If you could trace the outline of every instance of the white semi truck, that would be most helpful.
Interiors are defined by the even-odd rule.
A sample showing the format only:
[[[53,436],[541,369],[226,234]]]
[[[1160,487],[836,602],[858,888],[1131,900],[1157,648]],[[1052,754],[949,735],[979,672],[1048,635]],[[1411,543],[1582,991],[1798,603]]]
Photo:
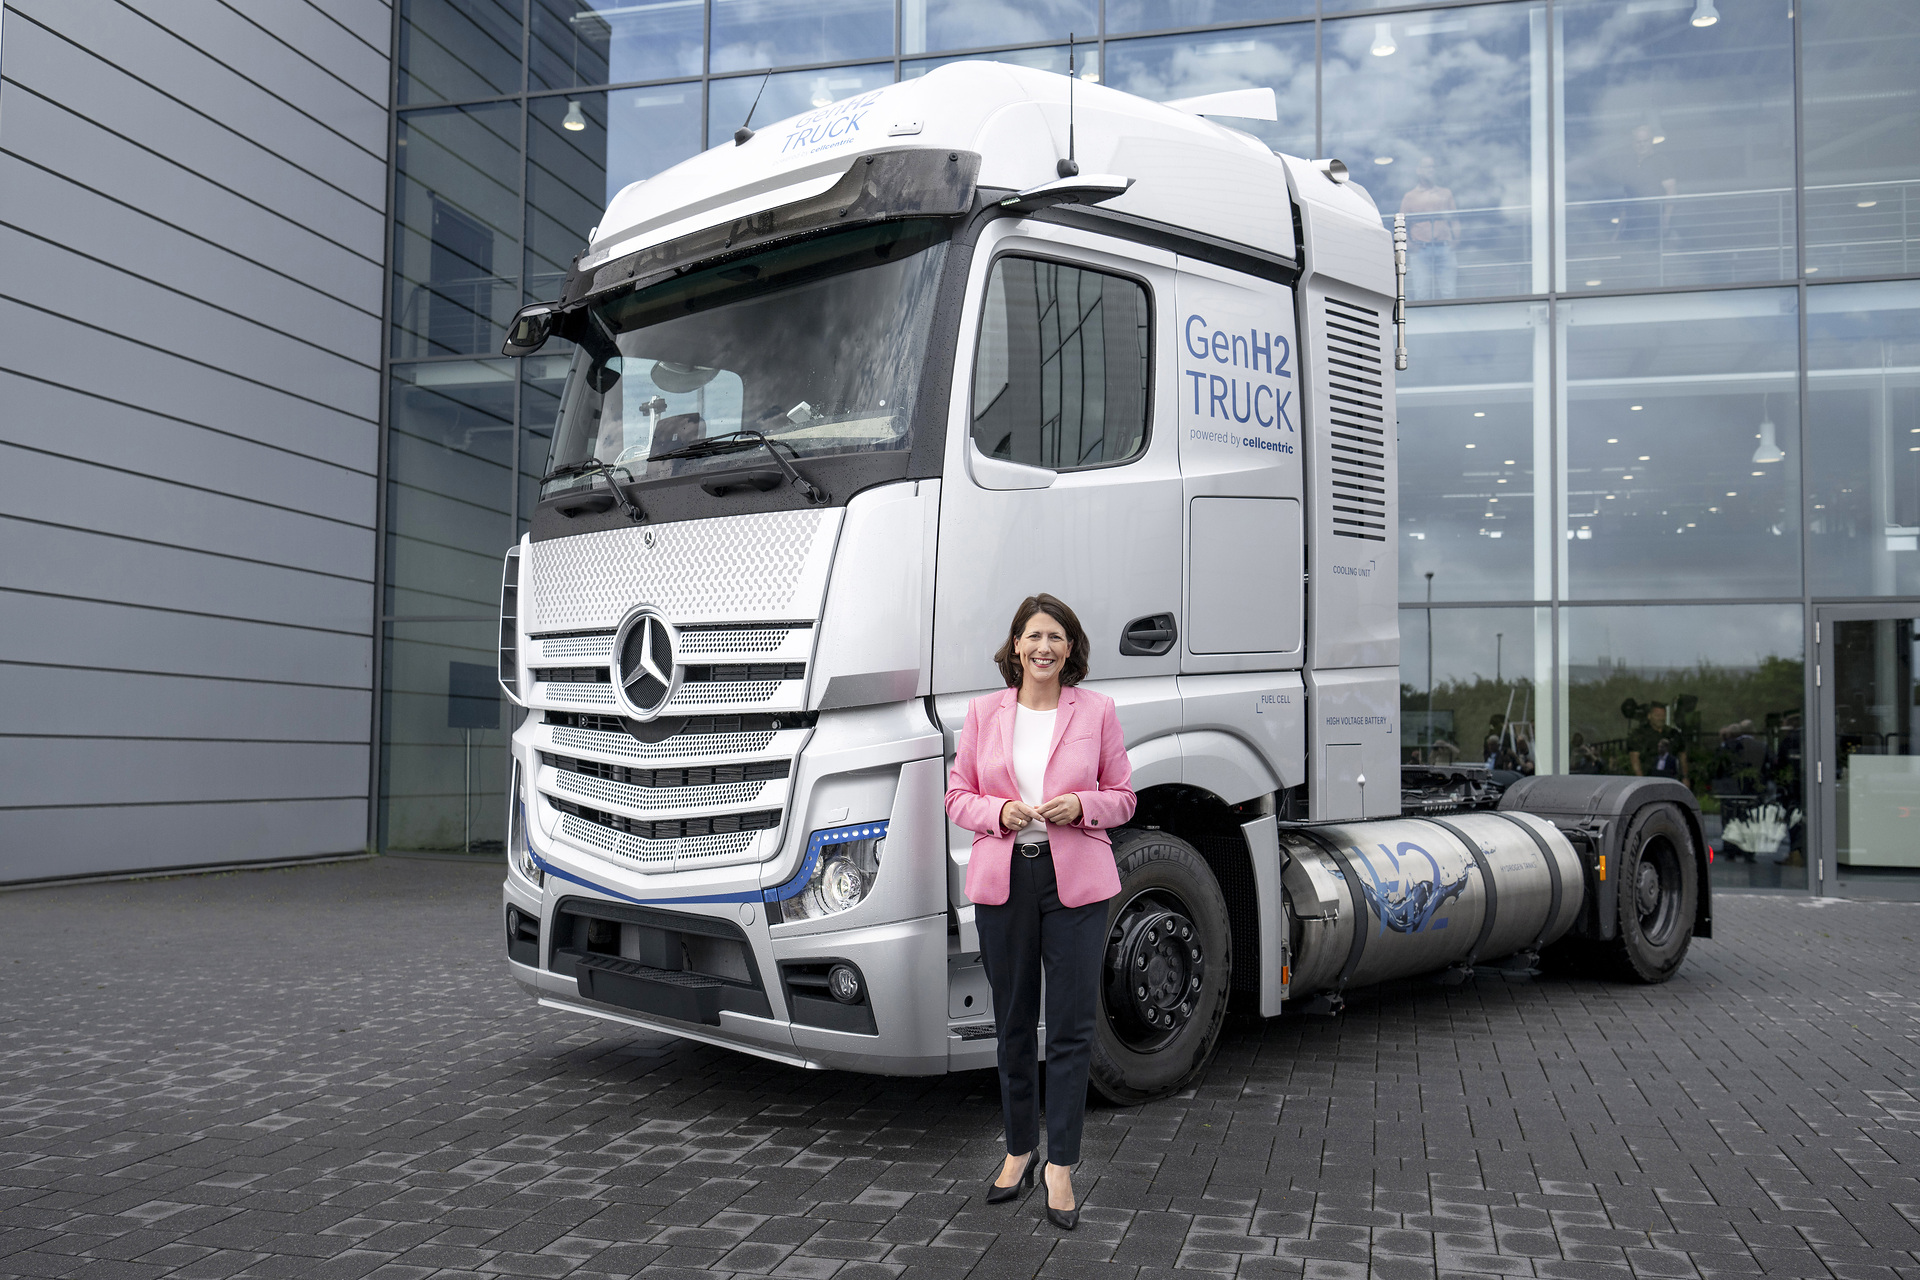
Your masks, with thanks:
[[[1698,808],[1687,788],[1663,778],[1536,777],[1503,786],[1484,768],[1402,767],[1396,541],[1395,249],[1374,203],[1337,162],[1288,158],[1205,114],[1261,115],[1260,93],[1168,105],[1014,66],[964,62],[751,132],[617,194],[555,302],[522,309],[505,353],[569,341],[573,359],[530,532],[504,559],[499,678],[526,716],[514,736],[504,934],[511,972],[542,1004],[811,1067],[921,1075],[993,1064],[992,1010],[964,880],[971,838],[943,816],[947,771],[968,699],[1002,686],[991,657],[1020,598],[1049,590],[1077,609],[1092,643],[1090,684],[1115,698],[1128,741],[1139,811],[1113,838],[1119,868],[1092,1081],[1110,1099],[1135,1102],[1180,1089],[1204,1067],[1229,1008],[1338,1010],[1347,988],[1429,971],[1452,975],[1558,944],[1631,980],[1665,981],[1711,924]]]

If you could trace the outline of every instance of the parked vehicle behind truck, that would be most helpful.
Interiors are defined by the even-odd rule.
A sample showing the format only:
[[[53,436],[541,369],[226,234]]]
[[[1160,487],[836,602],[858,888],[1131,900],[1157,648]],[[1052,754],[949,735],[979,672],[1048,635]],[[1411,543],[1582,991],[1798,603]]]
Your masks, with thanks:
[[[964,878],[971,838],[944,819],[945,775],[968,699],[1001,685],[991,656],[1013,604],[1042,588],[1072,603],[1092,640],[1090,684],[1117,700],[1141,803],[1113,844],[1119,868],[1092,1081],[1110,1099],[1138,1101],[1180,1089],[1205,1065],[1231,998],[1272,1017],[1287,1003],[1334,1012],[1353,986],[1569,948],[1633,981],[1665,981],[1710,924],[1699,812],[1689,791],[1666,778],[1538,777],[1500,789],[1482,768],[1400,768],[1394,246],[1372,201],[1336,162],[1299,161],[1204,116],[1261,112],[1260,93],[1166,105],[1016,66],[963,62],[760,130],[619,192],[557,299],[516,316],[506,354],[570,342],[573,361],[531,530],[504,560],[500,682],[527,715],[515,734],[504,924],[511,971],[543,1004],[814,1067],[919,1075],[993,1064],[992,1012]]]

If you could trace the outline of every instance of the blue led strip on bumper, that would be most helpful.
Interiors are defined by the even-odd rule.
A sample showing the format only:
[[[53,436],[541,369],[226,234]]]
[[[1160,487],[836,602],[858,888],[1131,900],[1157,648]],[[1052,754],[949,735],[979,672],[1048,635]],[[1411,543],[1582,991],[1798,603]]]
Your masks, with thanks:
[[[806,855],[797,874],[787,882],[777,887],[766,889],[763,894],[765,902],[772,903],[786,900],[798,895],[809,881],[818,865],[822,849],[832,845],[885,837],[889,826],[889,821],[880,821],[812,832],[809,838]]]

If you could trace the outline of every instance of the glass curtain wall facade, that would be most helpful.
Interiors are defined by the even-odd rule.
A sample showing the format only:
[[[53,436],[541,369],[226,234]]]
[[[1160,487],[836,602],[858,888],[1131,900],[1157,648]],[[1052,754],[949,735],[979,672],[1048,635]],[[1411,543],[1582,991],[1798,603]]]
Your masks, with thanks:
[[[392,849],[497,848],[509,708],[474,673],[490,664],[500,556],[524,526],[547,447],[565,355],[497,359],[502,324],[520,302],[548,298],[614,192],[730,136],[752,109],[758,125],[971,56],[1066,71],[1069,41],[1084,77],[1159,100],[1262,85],[1277,91],[1279,120],[1235,122],[1283,151],[1344,159],[1386,214],[1410,220],[1410,370],[1401,377],[1403,673],[1408,757],[1490,760],[1526,771],[1669,774],[1701,797],[1721,883],[1830,891],[1836,869],[1809,858],[1815,631],[1822,607],[1885,601],[1890,618],[1920,599],[1920,88],[1920,7],[1896,0],[1543,0],[1409,6],[1331,0],[406,0],[398,9],[380,843]]]

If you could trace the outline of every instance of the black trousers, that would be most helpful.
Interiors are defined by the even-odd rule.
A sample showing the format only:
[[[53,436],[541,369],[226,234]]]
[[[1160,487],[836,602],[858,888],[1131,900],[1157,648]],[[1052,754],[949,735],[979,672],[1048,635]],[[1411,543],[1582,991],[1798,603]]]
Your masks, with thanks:
[[[1009,901],[1000,905],[975,905],[982,959],[994,1002],[1007,1153],[1017,1156],[1036,1149],[1038,1134],[1037,1026],[1044,969],[1047,1036],[1046,1075],[1047,1161],[1067,1166],[1078,1162],[1107,928],[1107,901],[1070,908],[1060,903],[1050,854],[1027,859],[1016,850],[1011,860]]]

